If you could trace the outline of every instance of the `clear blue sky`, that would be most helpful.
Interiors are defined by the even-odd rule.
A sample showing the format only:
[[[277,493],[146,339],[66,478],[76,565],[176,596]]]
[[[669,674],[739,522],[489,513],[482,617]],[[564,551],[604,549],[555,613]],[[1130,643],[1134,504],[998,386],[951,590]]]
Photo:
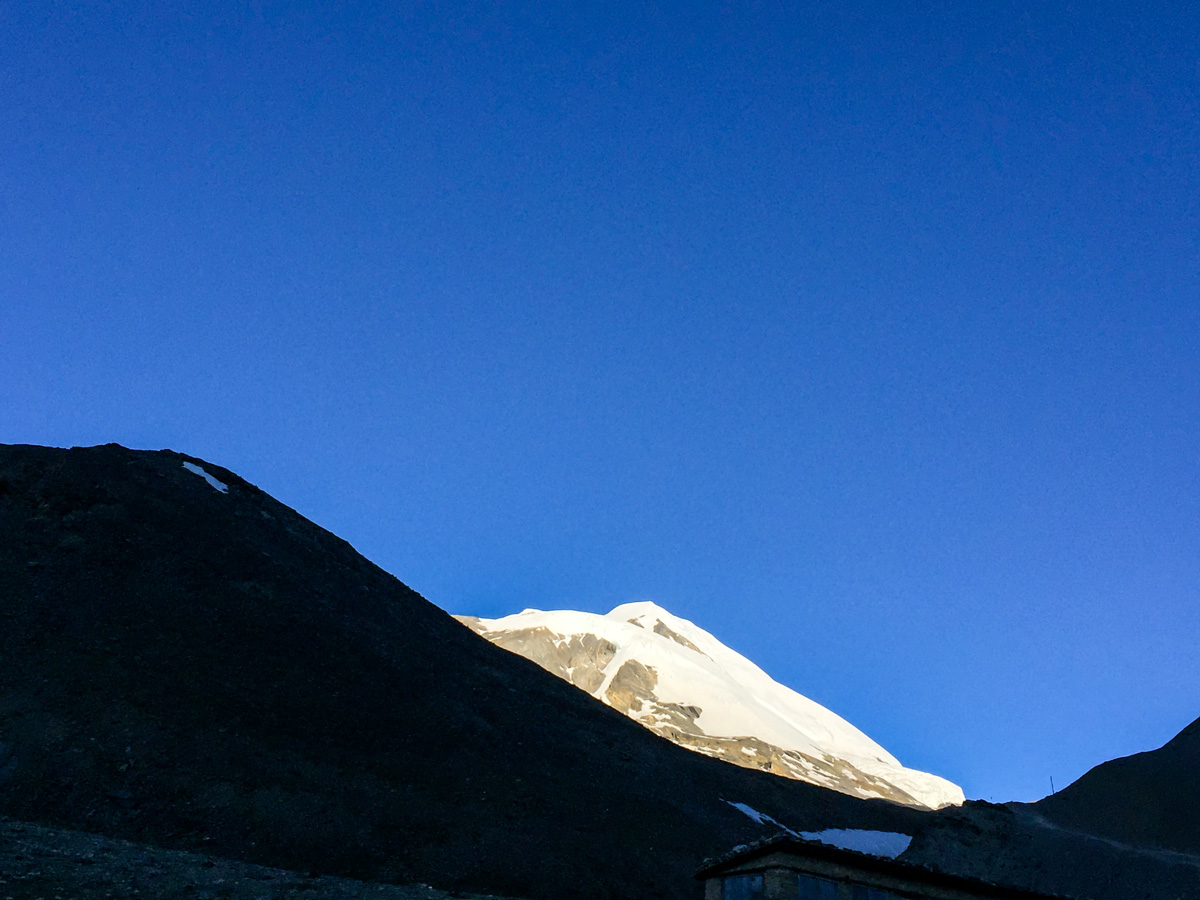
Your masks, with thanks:
[[[0,441],[66,445],[109,442],[186,451],[228,466],[339,535],[446,610],[492,616],[532,607],[601,610],[649,598],[708,629],[783,681],[847,717],[905,761],[957,780],[971,797],[1032,800],[1107,758],[1154,748],[1200,714],[1200,15],[1194,2],[807,4],[531,3],[6,3],[0,6]]]

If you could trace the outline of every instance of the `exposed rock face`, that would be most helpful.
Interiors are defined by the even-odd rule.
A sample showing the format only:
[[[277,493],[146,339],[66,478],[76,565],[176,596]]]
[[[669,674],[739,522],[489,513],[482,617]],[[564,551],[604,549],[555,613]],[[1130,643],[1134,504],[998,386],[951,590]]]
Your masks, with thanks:
[[[604,670],[615,654],[616,646],[594,635],[575,635],[564,641],[555,641],[547,629],[532,629],[499,636],[494,644],[536,662],[546,670],[590,693],[598,689],[605,679]],[[456,617],[474,630],[478,630],[479,619],[472,617]]]
[[[627,715],[641,713],[644,705],[643,700],[654,700],[653,690],[657,682],[657,676],[653,669],[647,667],[635,660],[626,660],[613,677],[604,693],[605,700],[614,708]]]
[[[744,767],[827,787],[857,797],[876,797],[914,806],[939,807],[963,802],[962,790],[942,778],[905,768],[884,749],[835,714],[778,683],[700,628],[648,602],[622,605],[605,616],[565,611],[543,613],[533,610],[494,621],[464,616],[459,619],[494,644],[524,656],[596,697],[662,737],[688,749]]]
[[[653,630],[656,634],[667,637],[685,647],[698,653],[702,652],[693,643],[664,624],[661,619],[656,621]],[[638,624],[636,620],[630,620],[631,623]]]

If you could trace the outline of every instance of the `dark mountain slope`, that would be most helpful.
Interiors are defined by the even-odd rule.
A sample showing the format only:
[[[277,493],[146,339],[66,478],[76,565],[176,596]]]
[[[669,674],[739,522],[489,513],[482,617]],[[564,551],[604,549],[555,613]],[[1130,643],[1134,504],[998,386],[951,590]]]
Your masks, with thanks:
[[[68,450],[0,445],[0,814],[281,868],[530,898],[698,897],[691,875],[702,859],[765,832],[724,800],[740,800],[796,829],[878,828],[916,835],[907,857],[965,874],[1103,900],[1137,896],[1130,889],[1157,885],[1160,897],[1200,896],[1200,867],[1042,828],[1006,809],[975,804],[934,814],[848,796],[736,767],[676,747],[528,661],[488,644],[331,535],[223,468],[171,452],[135,452],[112,446]],[[189,460],[229,486],[225,494],[183,467]]]
[[[1171,849],[1191,853],[1200,853],[1200,720],[1196,720],[1160,749],[1109,761],[1095,767],[1065,789],[1034,804],[1037,811],[1057,824],[1106,836],[1126,843]]]
[[[107,838],[79,831],[0,819],[0,895],[6,900],[47,900],[52,897],[74,900],[248,900],[462,900],[504,900],[490,895],[451,894],[421,885],[396,886],[263,867],[202,854],[169,850]]]
[[[815,788],[738,770],[672,746],[526,661],[492,647],[331,535],[223,468],[194,460],[229,487],[223,494],[182,466],[188,456],[107,446],[69,451],[26,447],[0,448],[0,740],[14,759],[0,788],[0,812],[186,849],[199,847],[265,864],[517,895],[603,897],[656,888],[662,894],[691,892],[690,871],[700,858],[759,832],[751,821],[719,799],[727,794],[768,811],[794,806],[827,821],[907,815],[885,803],[873,807]],[[655,849],[613,864],[624,846]]]

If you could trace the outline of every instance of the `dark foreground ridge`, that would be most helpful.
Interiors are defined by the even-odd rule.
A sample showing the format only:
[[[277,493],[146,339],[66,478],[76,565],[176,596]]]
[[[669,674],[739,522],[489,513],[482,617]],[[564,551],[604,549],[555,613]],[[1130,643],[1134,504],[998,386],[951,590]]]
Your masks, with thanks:
[[[362,900],[505,900],[501,898],[459,893],[451,894],[422,885],[395,886],[265,867],[194,853],[168,850],[111,839],[84,832],[11,821],[0,817],[0,898],[7,900],[47,900],[54,897],[73,900],[130,900],[141,896],[155,900]]]
[[[491,646],[330,534],[222,467],[170,451],[148,452],[109,446],[68,450],[0,445],[0,815],[127,840],[293,871],[525,898],[694,898],[700,888],[691,877],[703,859],[771,833],[725,801],[743,802],[795,829],[876,828],[915,835],[906,859],[974,877],[1096,900],[1143,896],[1200,897],[1200,871],[1194,860],[1139,853],[1037,824],[1025,813],[980,803],[932,814],[882,801],[861,801],[810,785],[734,767],[676,747],[524,659]],[[200,466],[224,491],[183,465]]]
[[[1067,827],[1088,831],[1131,844],[1169,849],[1189,853],[1200,853],[1200,719],[1159,749],[1109,761],[1094,768],[1065,789],[1035,804],[1036,809],[1048,819]]]

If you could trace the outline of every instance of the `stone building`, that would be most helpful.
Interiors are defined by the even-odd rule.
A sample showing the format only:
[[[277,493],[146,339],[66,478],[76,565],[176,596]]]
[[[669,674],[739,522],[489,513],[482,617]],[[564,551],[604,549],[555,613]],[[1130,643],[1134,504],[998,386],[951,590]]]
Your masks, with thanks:
[[[705,900],[1069,900],[1061,897],[1000,886],[979,880],[948,874],[892,858],[786,834],[737,848],[704,864],[695,877],[705,882]]]

